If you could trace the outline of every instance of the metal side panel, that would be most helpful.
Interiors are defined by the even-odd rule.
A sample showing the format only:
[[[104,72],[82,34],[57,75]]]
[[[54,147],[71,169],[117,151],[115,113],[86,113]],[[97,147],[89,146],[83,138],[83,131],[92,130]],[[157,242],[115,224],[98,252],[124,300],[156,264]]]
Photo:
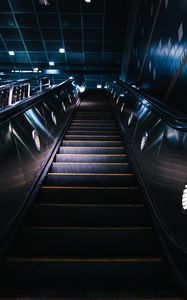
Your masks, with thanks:
[[[1,238],[17,216],[24,203],[26,198],[30,192],[33,185],[40,173],[40,169],[47,163],[47,159],[49,159],[49,154],[55,146],[59,138],[62,133],[71,114],[78,104],[79,96],[76,87],[70,84],[65,87],[63,85],[54,90],[54,92],[46,95],[35,105],[5,122],[0,124],[0,211],[0,238]]]

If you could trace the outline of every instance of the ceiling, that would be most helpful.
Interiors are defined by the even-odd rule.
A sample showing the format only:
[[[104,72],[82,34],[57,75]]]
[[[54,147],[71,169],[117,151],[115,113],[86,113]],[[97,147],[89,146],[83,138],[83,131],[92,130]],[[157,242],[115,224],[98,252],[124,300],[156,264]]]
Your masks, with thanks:
[[[32,70],[36,68],[43,72],[47,69],[57,69],[59,74],[53,76],[53,82],[58,83],[72,75],[84,72],[86,76],[88,87],[93,87],[98,84],[102,83],[103,75],[107,73],[117,74],[120,70],[121,58],[123,50],[129,1],[125,0],[92,0],[91,3],[87,3],[83,0],[0,0],[0,67],[1,71],[10,72],[12,76],[29,77],[23,73],[19,73],[20,70]],[[12,57],[7,52],[11,50],[16,54]],[[66,53],[59,53],[59,48],[64,48]],[[55,65],[52,67],[48,66],[50,61],[54,61]],[[42,4],[44,2],[49,5]]]

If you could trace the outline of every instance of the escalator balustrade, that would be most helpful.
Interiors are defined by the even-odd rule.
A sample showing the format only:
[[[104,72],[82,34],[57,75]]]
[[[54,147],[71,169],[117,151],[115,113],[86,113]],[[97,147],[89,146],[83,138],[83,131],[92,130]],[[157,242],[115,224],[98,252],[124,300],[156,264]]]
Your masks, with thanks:
[[[44,297],[46,290],[84,290],[84,295],[90,291],[106,290],[112,298],[112,292],[122,290],[123,299],[161,299],[182,299],[177,296],[170,277],[170,271],[163,257],[158,240],[153,229],[131,166],[116,123],[110,107],[107,94],[99,93],[95,94],[91,93],[85,96],[74,116],[53,162],[33,204],[1,263],[1,294],[12,291],[26,291],[26,295],[32,295],[33,290],[39,290]]]

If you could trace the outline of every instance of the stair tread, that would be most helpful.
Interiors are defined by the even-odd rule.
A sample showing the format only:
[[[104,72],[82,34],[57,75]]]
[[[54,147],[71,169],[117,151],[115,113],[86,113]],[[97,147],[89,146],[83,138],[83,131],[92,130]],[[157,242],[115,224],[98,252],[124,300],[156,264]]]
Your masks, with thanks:
[[[117,262],[115,263],[126,262],[131,263],[138,262],[142,262],[146,263],[153,262],[164,262],[163,258],[161,257],[146,257],[148,256],[142,257],[130,257],[120,258],[114,257],[104,258],[106,257],[99,258],[95,258],[77,257],[79,258],[73,257],[55,257],[57,256],[51,257],[40,256],[38,257],[30,257],[24,256],[26,257],[14,256],[10,257],[6,257],[5,260],[6,261],[12,261],[23,262],[28,261],[32,262],[33,261],[38,262],[36,261],[43,262],[51,262],[78,262],[83,263],[88,261],[89,262]]]

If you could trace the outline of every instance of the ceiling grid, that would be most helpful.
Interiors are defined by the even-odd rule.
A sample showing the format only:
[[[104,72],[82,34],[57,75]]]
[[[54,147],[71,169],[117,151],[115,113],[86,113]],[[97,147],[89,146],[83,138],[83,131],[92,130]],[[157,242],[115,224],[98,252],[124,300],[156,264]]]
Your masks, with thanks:
[[[9,71],[12,69],[24,69],[37,68],[41,71],[54,68],[60,70],[59,75],[53,76],[56,84],[72,75],[85,72],[88,86],[95,86],[103,81],[102,79],[105,74],[118,74],[120,70],[121,59],[124,43],[129,1],[119,0],[91,0],[90,4],[82,0],[48,0],[49,5],[41,5],[41,1],[37,0],[0,0],[0,34],[2,37],[2,43],[0,39],[0,63],[1,71]],[[14,51],[15,55],[11,57],[7,54],[8,50]],[[59,48],[64,48],[66,53],[59,53]],[[54,61],[54,67],[49,66],[49,61]]]

